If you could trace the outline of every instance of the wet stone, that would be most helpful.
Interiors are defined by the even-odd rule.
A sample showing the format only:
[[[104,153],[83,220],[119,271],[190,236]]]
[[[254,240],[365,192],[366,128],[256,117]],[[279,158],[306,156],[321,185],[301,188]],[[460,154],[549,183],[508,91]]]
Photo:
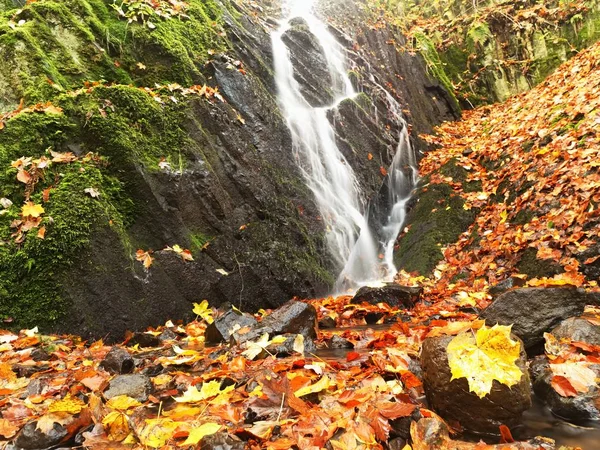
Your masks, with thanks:
[[[365,286],[359,289],[351,301],[352,304],[359,304],[365,302],[374,305],[378,303],[385,303],[392,307],[405,308],[412,308],[419,299],[422,292],[422,287],[412,287],[404,286],[393,283],[386,283],[385,285],[376,287]]]
[[[463,428],[480,433],[498,434],[500,424],[512,427],[519,423],[523,412],[531,407],[531,395],[526,354],[522,343],[519,359],[515,362],[523,374],[519,382],[515,385],[509,387],[494,380],[492,386],[491,392],[482,398],[469,390],[467,378],[460,378],[452,380],[452,376],[448,361],[447,346],[454,337],[449,335],[425,339],[422,346],[421,362],[425,390],[430,407],[447,420],[458,421]],[[519,340],[514,335],[512,339]]]
[[[234,330],[255,326],[257,323],[256,319],[249,314],[245,313],[229,308],[220,316],[214,319],[213,323],[208,325],[205,332],[205,339],[208,344],[214,344],[226,341],[230,338]]]
[[[296,353],[294,350],[294,343],[298,335],[296,334],[286,334],[282,335],[286,338],[285,342],[278,344],[273,344],[269,345],[266,349],[268,353],[275,355],[279,357],[285,357]],[[315,353],[317,350],[313,340],[310,338],[304,338],[304,354],[308,354]]]
[[[121,395],[126,395],[135,399],[141,402],[145,402],[152,391],[152,385],[149,378],[143,375],[136,374],[134,375],[120,375],[111,380],[107,389],[104,393],[104,398],[109,399]]]
[[[338,335],[334,335],[331,340],[329,346],[333,349],[349,349],[354,348],[354,346],[351,342],[344,338]]]
[[[113,347],[108,353],[104,359],[100,364],[100,368],[112,374],[124,374],[131,373],[134,368],[134,360],[127,350],[119,347]]]
[[[329,316],[324,316],[318,323],[319,328],[322,329],[328,329],[335,328],[337,324],[336,323],[335,319]]]
[[[143,332],[136,332],[127,342],[127,346],[132,347],[138,345],[139,347],[146,348],[159,347],[162,343],[158,336],[155,336],[154,334]]]
[[[224,432],[220,432],[212,435],[206,436],[201,440],[199,448],[203,450],[244,450],[245,446],[245,443],[237,437],[233,435]]]
[[[45,449],[53,446],[59,443],[62,439],[66,437],[68,433],[67,429],[58,423],[54,423],[52,429],[45,433],[37,428],[37,421],[27,423],[21,430],[16,437],[13,444],[18,448],[26,450]]]
[[[583,317],[574,317],[565,320],[550,332],[556,339],[568,339],[572,341],[583,342],[592,345],[600,345],[600,326],[597,325],[589,321]]]

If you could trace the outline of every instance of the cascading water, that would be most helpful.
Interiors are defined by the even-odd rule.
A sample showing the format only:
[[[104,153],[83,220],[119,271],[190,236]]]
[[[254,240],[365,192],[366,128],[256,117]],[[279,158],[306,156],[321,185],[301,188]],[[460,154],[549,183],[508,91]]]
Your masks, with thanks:
[[[356,95],[347,74],[343,49],[313,12],[314,0],[288,0],[284,5],[285,17],[279,29],[272,34],[276,81],[281,105],[292,134],[295,157],[309,188],[314,195],[326,228],[327,245],[341,271],[336,289],[354,288],[384,279],[390,279],[396,272],[393,262],[393,247],[404,220],[406,203],[416,182],[415,158],[409,142],[407,128],[401,116],[400,106],[384,89],[391,111],[401,121],[400,142],[387,178],[390,208],[386,222],[376,239],[368,223],[368,215],[364,213],[366,202],[361,198],[360,188],[351,166],[336,145],[335,132],[327,117],[328,111],[336,108],[340,102]],[[283,38],[285,34],[298,19],[302,19],[320,45],[332,81],[333,103],[323,107],[312,107],[303,94],[299,82],[295,79],[292,58]]]

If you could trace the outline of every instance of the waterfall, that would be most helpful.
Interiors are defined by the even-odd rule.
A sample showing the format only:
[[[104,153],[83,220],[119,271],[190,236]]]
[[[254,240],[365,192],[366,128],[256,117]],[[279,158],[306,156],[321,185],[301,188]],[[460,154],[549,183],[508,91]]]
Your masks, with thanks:
[[[392,114],[401,122],[399,144],[386,180],[389,207],[383,225],[376,235],[369,225],[368,207],[352,168],[336,144],[334,129],[327,117],[328,112],[338,107],[339,103],[356,95],[347,73],[344,50],[328,30],[326,25],[317,18],[313,12],[314,0],[288,0],[284,5],[285,17],[281,22],[279,29],[272,33],[275,74],[279,101],[292,134],[294,157],[308,186],[315,197],[326,231],[326,244],[340,271],[336,289],[341,290],[391,279],[396,273],[393,261],[394,244],[405,218],[406,203],[409,199],[417,177],[415,158],[409,140],[407,126],[403,119],[400,106],[383,87],[378,86],[385,94]],[[296,80],[291,53],[284,41],[284,35],[298,19],[307,26],[320,45],[331,80],[332,102],[324,106],[312,106],[303,94],[301,84]]]

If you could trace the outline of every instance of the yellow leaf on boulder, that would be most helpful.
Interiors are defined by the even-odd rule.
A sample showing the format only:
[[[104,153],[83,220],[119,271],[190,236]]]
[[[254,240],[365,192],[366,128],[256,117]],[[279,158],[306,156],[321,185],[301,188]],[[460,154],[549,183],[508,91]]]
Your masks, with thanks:
[[[107,401],[106,406],[112,409],[120,411],[125,411],[131,408],[141,406],[140,402],[126,395],[120,395],[112,398]]]
[[[482,326],[475,334],[469,332],[458,335],[450,342],[447,348],[448,360],[452,375],[452,380],[460,378],[467,378],[470,390],[482,398],[491,391],[493,379],[510,387],[518,383],[523,374],[520,368],[515,364],[520,354],[520,342],[510,339],[511,326],[496,325],[493,327]]]

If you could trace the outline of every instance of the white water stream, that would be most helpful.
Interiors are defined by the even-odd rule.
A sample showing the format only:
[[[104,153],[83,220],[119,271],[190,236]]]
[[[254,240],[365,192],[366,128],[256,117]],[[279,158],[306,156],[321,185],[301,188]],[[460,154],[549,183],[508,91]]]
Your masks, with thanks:
[[[378,86],[386,95],[391,112],[401,125],[399,145],[388,173],[389,199],[390,210],[378,240],[369,226],[366,203],[361,194],[360,187],[352,168],[336,144],[334,130],[327,117],[328,111],[337,107],[340,102],[356,95],[347,73],[344,50],[327,29],[326,25],[317,18],[313,11],[315,0],[286,0],[283,5],[285,18],[277,31],[273,32],[272,37],[276,80],[279,99],[293,137],[294,155],[308,186],[314,195],[326,228],[327,245],[340,270],[337,286],[338,290],[351,288],[391,279],[396,273],[393,261],[394,244],[405,218],[406,206],[417,178],[415,157],[409,141],[407,128],[401,114],[401,107],[386,90]],[[290,28],[290,19],[303,18],[321,46],[333,81],[334,102],[330,105],[322,108],[312,107],[305,99],[295,78],[291,56],[281,36]]]

